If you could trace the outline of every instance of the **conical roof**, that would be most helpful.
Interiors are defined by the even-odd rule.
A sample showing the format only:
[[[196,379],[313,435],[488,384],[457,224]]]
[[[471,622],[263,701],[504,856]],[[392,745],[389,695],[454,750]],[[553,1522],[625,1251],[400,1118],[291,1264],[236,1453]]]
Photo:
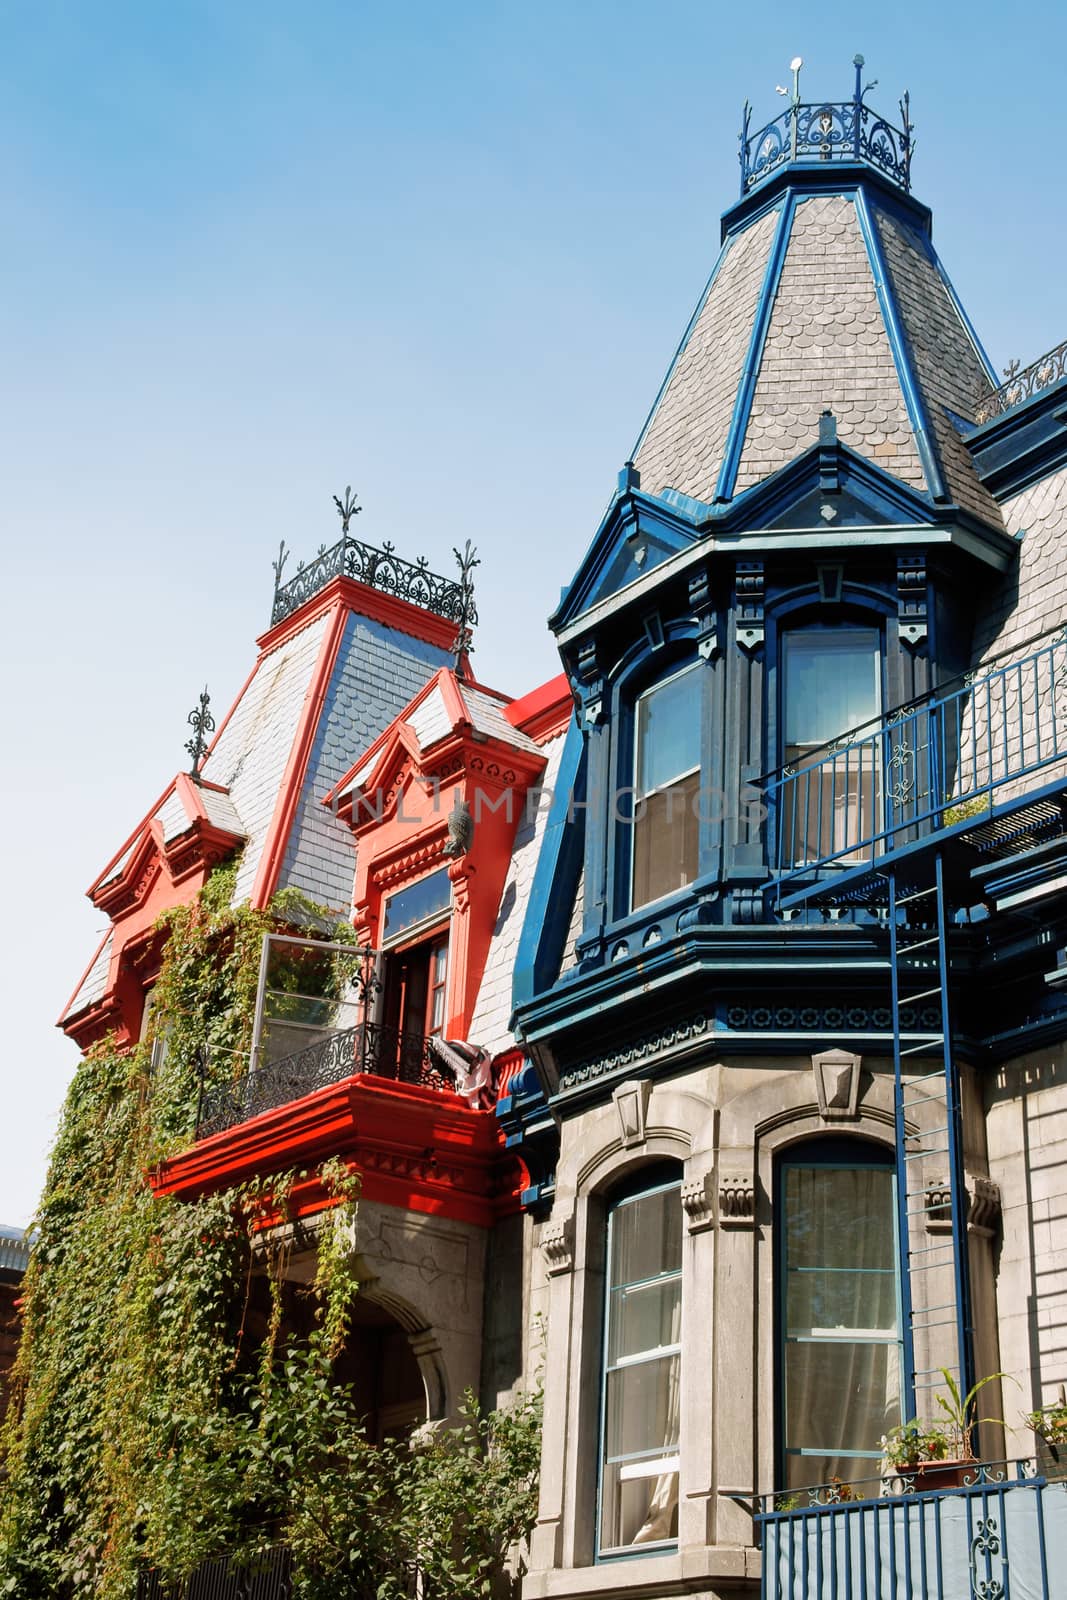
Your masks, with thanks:
[[[991,371],[932,247],[928,210],[860,163],[816,169],[805,162],[779,171],[764,195],[751,195],[724,217],[725,241],[715,269],[633,453],[644,491],[656,495],[670,488],[703,502],[728,502],[790,462],[816,440],[820,412],[832,409],[842,441],[939,505],[953,504],[999,527],[1000,511],[979,480],[962,436],[980,400],[992,388]]]

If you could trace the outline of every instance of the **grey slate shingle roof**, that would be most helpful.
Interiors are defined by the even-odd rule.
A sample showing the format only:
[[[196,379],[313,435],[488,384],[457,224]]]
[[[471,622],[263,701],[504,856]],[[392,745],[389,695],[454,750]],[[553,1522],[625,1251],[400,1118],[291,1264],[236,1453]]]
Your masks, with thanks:
[[[746,419],[735,493],[751,488],[816,442],[818,415],[826,406],[834,410],[841,440],[914,489],[930,493],[877,288],[872,252],[863,233],[854,194],[829,192],[797,200]],[[770,290],[774,239],[782,203],[728,237],[716,272],[635,450],[645,492],[658,494],[668,487],[710,503],[728,446],[762,289]],[[985,365],[953,300],[928,238],[902,218],[872,202],[873,229],[886,259],[887,284],[904,337],[904,361],[923,400],[946,487],[955,502],[999,528],[1001,511],[983,487],[949,412],[970,421],[980,397],[992,388]]]
[[[113,935],[110,930],[104,938],[96,953],[86,974],[67,1007],[61,1021],[66,1021],[100,999],[105,992],[113,942]]]

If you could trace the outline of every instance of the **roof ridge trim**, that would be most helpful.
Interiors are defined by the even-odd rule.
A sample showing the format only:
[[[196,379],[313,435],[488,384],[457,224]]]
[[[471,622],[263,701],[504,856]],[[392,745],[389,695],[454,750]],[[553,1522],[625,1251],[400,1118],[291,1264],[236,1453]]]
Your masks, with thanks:
[[[796,196],[790,193],[785,198],[779,215],[764,272],[764,277],[757,303],[748,350],[738,386],[722,461],[713,496],[714,503],[727,503],[733,496],[758,376],[793,225],[797,203]]]
[[[904,326],[898,314],[895,298],[895,288],[882,245],[877,225],[862,189],[857,189],[854,204],[897,374],[931,497],[935,503],[949,503],[953,499],[946,484],[933,432],[928,420],[924,396],[914,371],[910,347]]]

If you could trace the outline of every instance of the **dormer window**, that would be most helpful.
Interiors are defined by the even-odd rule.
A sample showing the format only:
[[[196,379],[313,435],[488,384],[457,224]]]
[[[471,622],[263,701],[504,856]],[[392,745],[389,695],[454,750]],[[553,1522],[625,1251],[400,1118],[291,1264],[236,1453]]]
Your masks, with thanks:
[[[695,664],[654,685],[638,697],[635,707],[633,858],[632,873],[632,905],[635,909],[687,886],[698,874],[699,852],[700,729],[698,668]]]

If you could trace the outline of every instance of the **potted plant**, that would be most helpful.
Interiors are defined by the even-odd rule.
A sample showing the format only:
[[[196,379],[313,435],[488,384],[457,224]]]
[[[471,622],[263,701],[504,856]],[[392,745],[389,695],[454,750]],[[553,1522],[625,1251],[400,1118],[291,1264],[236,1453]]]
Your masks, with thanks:
[[[945,1419],[926,1423],[916,1418],[897,1426],[883,1440],[884,1459],[894,1471],[913,1477],[915,1489],[944,1489],[962,1486],[976,1459],[972,1447],[973,1432],[979,1421],[976,1405],[977,1396],[987,1384],[1004,1378],[1006,1374],[998,1372],[980,1380],[964,1396],[950,1370],[940,1368],[947,1392],[936,1396],[937,1404]]]
[[[1062,1386],[1059,1399],[1025,1415],[1026,1422],[1036,1435],[1037,1447],[1037,1471],[1050,1481],[1067,1481],[1067,1397]]]

